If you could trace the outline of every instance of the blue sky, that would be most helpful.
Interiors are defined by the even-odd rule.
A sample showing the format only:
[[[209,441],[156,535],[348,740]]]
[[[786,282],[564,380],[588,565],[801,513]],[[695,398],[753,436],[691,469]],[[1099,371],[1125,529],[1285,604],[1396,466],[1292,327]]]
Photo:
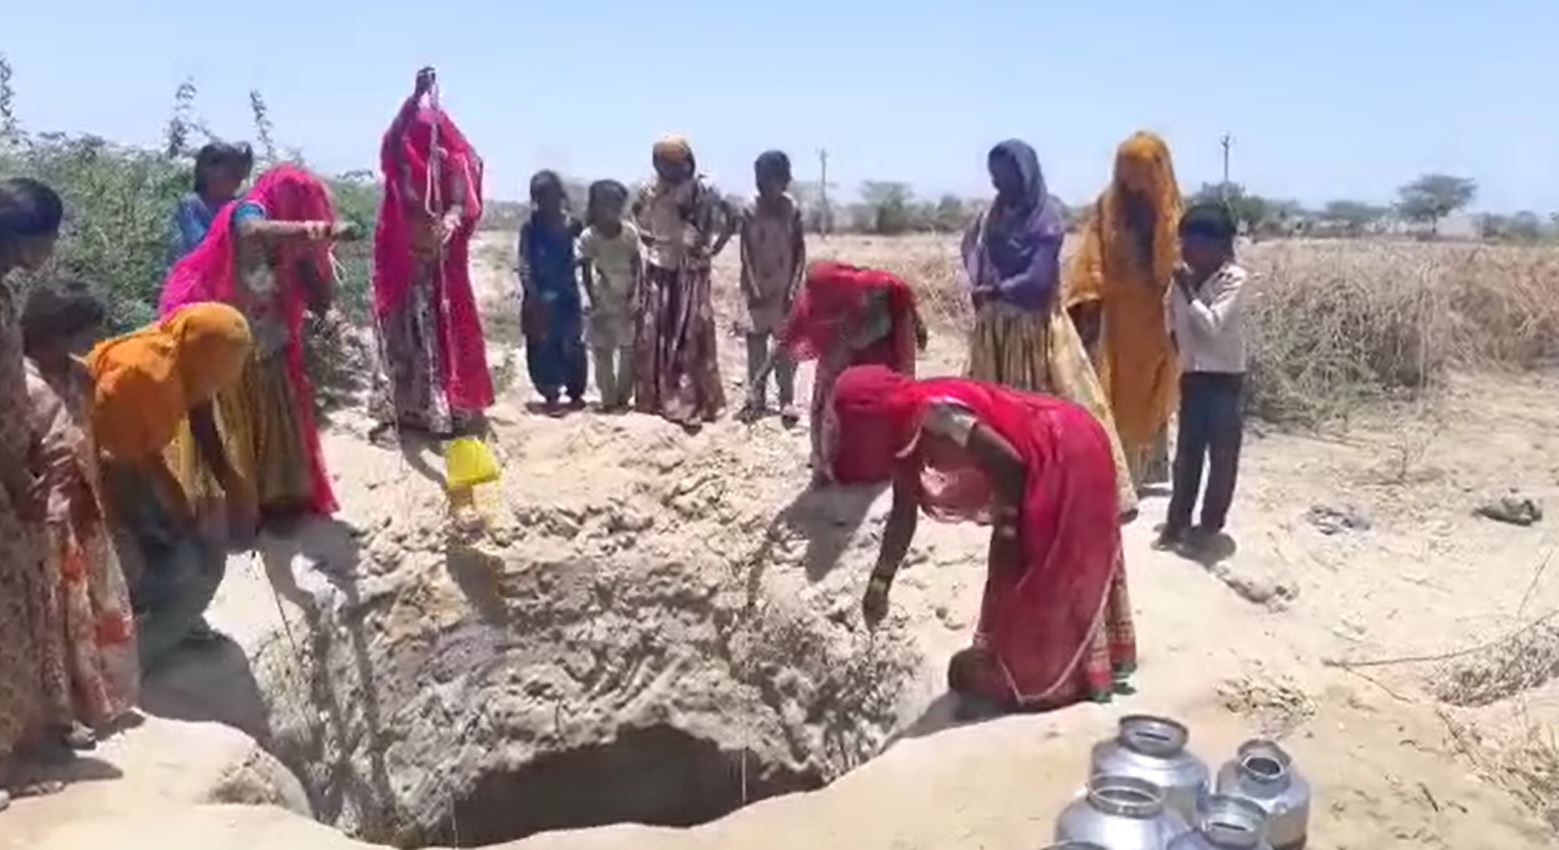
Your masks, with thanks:
[[[654,138],[673,129],[691,136],[703,167],[730,191],[750,191],[752,157],[769,146],[790,150],[800,179],[815,178],[817,147],[831,150],[831,176],[846,188],[863,179],[905,179],[921,193],[985,193],[984,151],[1009,135],[1025,138],[1039,150],[1053,191],[1072,204],[1095,194],[1107,177],[1114,144],[1138,127],[1161,131],[1173,146],[1182,183],[1191,187],[1219,177],[1219,135],[1234,134],[1234,177],[1261,193],[1319,203],[1335,197],[1387,201],[1398,185],[1427,170],[1478,178],[1481,209],[1559,211],[1558,4],[1555,0],[1360,0],[1049,3],[1038,0],[952,0],[628,3],[609,2],[274,0],[260,4],[9,0],[0,12],[0,46],[15,66],[18,116],[29,129],[91,131],[120,141],[155,143],[180,80],[195,78],[201,112],[221,135],[251,138],[246,92],[258,87],[270,103],[279,139],[330,172],[374,164],[379,136],[422,63],[439,66],[446,105],[489,162],[490,194],[516,198],[532,170],[548,166],[583,178],[643,176]]]

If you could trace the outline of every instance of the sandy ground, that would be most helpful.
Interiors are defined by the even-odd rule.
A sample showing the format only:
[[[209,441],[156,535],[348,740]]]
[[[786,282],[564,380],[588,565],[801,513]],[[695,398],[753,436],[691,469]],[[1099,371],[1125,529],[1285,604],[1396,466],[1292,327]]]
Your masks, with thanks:
[[[692,831],[625,827],[534,837],[525,847],[1031,847],[1045,844],[1055,815],[1079,786],[1088,749],[1123,713],[1164,712],[1190,724],[1196,751],[1219,762],[1248,736],[1281,737],[1317,787],[1311,847],[1552,847],[1556,836],[1541,814],[1545,750],[1529,746],[1533,731],[1551,735],[1559,709],[1552,647],[1524,643],[1516,653],[1543,668],[1505,688],[1510,635],[1559,610],[1559,570],[1545,567],[1556,538],[1549,523],[1521,529],[1472,516],[1480,500],[1513,490],[1559,505],[1559,378],[1530,376],[1459,377],[1437,401],[1384,406],[1334,434],[1294,435],[1252,426],[1228,544],[1196,560],[1150,550],[1149,541],[1167,502],[1161,493],[1146,500],[1142,517],[1126,531],[1128,568],[1143,660],[1133,694],[1112,703],[957,727],[933,686],[948,655],[966,643],[982,578],[979,530],[926,526],[894,594],[889,627],[909,632],[927,660],[921,713],[880,757],[817,793],[773,799]],[[805,484],[806,435],[767,419],[752,427],[725,420],[692,437],[670,436],[658,422],[585,413],[556,420],[534,414],[515,339],[506,241],[494,239],[476,254],[496,367],[506,385],[493,421],[507,482],[564,505],[609,491],[625,470],[668,456],[667,475],[690,475],[709,457],[724,458],[742,478],[721,484],[736,513],[791,503]],[[23,801],[0,821],[0,847],[134,847],[202,847],[218,835],[249,835],[253,847],[334,847],[344,840],[270,810],[208,805],[196,795],[147,793],[147,784],[162,782],[147,756],[116,758],[112,744],[105,757],[125,779],[82,784],[53,799]],[[401,455],[374,449],[361,440],[366,422],[344,413],[326,443],[350,522],[354,504],[414,502],[431,486]],[[236,575],[224,589],[216,623],[229,631],[275,627],[275,607],[260,575]],[[858,594],[865,574],[843,567],[816,574],[801,569],[767,577],[801,594]],[[1495,698],[1475,707],[1447,703],[1445,682],[1479,665],[1492,674]],[[930,375],[962,367],[962,340],[943,328],[928,355]],[[879,499],[840,563],[868,564],[885,499]],[[740,400],[741,342],[734,332],[721,338],[727,388]],[[840,257],[895,249],[835,239],[825,250]],[[1330,534],[1311,515],[1314,507],[1350,520]],[[928,263],[945,262],[948,245],[933,243]],[[826,513],[845,509],[825,499],[806,509]]]

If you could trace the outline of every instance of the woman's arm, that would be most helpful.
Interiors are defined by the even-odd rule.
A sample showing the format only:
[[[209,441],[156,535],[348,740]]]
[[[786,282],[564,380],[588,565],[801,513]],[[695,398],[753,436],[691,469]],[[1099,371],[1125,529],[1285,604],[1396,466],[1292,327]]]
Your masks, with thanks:
[[[169,518],[177,529],[186,529],[194,525],[195,517],[194,511],[182,484],[174,475],[160,455],[151,455],[133,464],[139,476],[147,480],[169,513]]]
[[[1059,264],[1062,239],[1049,239],[1036,249],[1028,267],[1019,273],[1000,281],[996,286],[1004,299],[1028,307],[1043,307],[1049,305],[1050,299],[1054,298],[1060,277]]]
[[[228,503],[232,521],[235,525],[240,537],[248,537],[257,525],[258,516],[257,497],[250,483],[237,473],[230,463],[218,432],[212,405],[208,403],[195,407],[190,411],[189,420],[198,456],[222,487]]]
[[[893,503],[884,529],[882,545],[876,565],[872,571],[863,603],[863,616],[869,628],[878,625],[886,614],[889,590],[896,574],[906,556],[918,524],[918,489],[912,477],[916,472],[911,469],[905,469],[895,476],[893,487]]]
[[[304,241],[318,242],[330,240],[343,240],[355,238],[356,228],[348,222],[312,221],[278,221],[255,217],[243,219],[238,225],[239,240],[256,240],[269,243]]]

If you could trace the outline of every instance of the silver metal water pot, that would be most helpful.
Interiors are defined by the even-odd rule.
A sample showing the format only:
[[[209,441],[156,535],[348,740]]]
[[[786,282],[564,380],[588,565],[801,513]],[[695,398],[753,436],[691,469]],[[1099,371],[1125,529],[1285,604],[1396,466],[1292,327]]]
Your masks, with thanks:
[[[1267,819],[1265,811],[1254,803],[1242,798],[1220,795],[1208,796],[1194,823],[1194,829],[1171,843],[1170,850],[1272,850],[1265,838]]]
[[[1134,776],[1093,776],[1089,781],[1086,793],[1063,811],[1057,821],[1055,836],[1057,842],[1078,841],[1095,844],[1106,850],[1165,850],[1172,840],[1189,830],[1187,823],[1176,811],[1165,807],[1163,790],[1150,782]]]
[[[1216,793],[1244,798],[1262,808],[1267,814],[1267,839],[1275,850],[1301,850],[1306,845],[1312,793],[1309,783],[1296,769],[1289,754],[1273,741],[1256,738],[1241,745],[1235,757],[1219,771],[1216,784]]]
[[[1189,821],[1194,819],[1200,805],[1210,792],[1211,777],[1208,765],[1188,750],[1189,732],[1185,726],[1173,720],[1145,715],[1131,715],[1120,718],[1117,735],[1093,746],[1090,775],[1130,776],[1153,783],[1164,791],[1166,804]]]

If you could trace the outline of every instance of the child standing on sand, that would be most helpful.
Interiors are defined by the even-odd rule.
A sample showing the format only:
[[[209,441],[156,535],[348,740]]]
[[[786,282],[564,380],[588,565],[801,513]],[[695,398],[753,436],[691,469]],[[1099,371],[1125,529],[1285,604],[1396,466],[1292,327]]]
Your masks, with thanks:
[[[1179,421],[1173,473],[1173,492],[1159,547],[1177,547],[1191,532],[1194,544],[1222,532],[1234,492],[1242,440],[1241,394],[1246,368],[1246,341],[1243,327],[1242,304],[1247,272],[1234,261],[1235,221],[1225,205],[1215,202],[1196,205],[1185,213],[1179,226],[1182,264],[1175,270],[1169,300],[1171,331],[1181,370]],[[1202,482],[1204,463],[1210,466],[1199,526],[1191,529],[1191,518]]]
[[[559,397],[566,389],[571,409],[583,409],[588,367],[582,335],[582,308],[574,249],[580,226],[567,211],[565,190],[561,178],[554,172],[545,170],[537,173],[530,182],[532,213],[520,230],[517,264],[522,288],[522,323],[527,345],[527,366],[533,385],[542,396],[549,414],[560,413]]]
[[[590,304],[587,333],[595,364],[595,375],[603,411],[622,412],[630,406],[634,390],[633,349],[635,340],[634,303],[642,270],[638,230],[623,218],[629,192],[621,182],[603,179],[590,185],[588,199],[588,226],[580,238],[577,251]]]
[[[752,206],[743,215],[741,225],[741,288],[748,307],[747,348],[749,390],[749,415],[761,414],[767,406],[767,379],[761,374],[769,353],[769,341],[784,321],[806,267],[806,250],[800,209],[788,192],[792,177],[789,159],[782,151],[772,150],[759,155],[754,165],[757,196]],[[794,406],[795,362],[780,348],[773,366],[783,423],[794,426],[799,416]]]

